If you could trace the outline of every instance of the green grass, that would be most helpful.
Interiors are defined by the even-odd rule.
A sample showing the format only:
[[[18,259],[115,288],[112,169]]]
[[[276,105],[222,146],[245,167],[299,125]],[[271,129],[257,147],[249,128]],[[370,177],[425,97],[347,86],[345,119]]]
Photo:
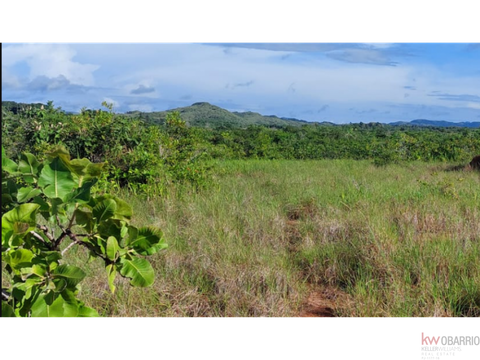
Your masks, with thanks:
[[[378,168],[365,161],[261,161],[249,160],[219,163],[215,184],[197,193],[184,189],[167,197],[147,200],[127,193],[120,194],[134,206],[134,223],[138,225],[155,225],[161,227],[170,248],[151,258],[157,277],[154,285],[146,289],[131,288],[126,281],[118,279],[116,295],[110,294],[103,268],[95,262],[89,271],[89,277],[83,282],[81,295],[88,305],[95,307],[105,316],[298,316],[311,292],[328,290],[342,295],[333,299],[335,316],[411,316],[480,316],[480,178],[478,173],[466,171],[448,171],[445,164],[412,163]],[[81,250],[68,253],[79,264],[84,264],[84,255]]]

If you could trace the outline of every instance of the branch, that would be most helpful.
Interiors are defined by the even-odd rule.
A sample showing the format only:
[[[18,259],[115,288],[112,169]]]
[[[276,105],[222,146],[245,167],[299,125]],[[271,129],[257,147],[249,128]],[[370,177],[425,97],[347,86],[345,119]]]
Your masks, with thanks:
[[[55,242],[53,235],[48,232],[49,229],[44,225],[38,225],[37,223],[36,227],[44,232],[45,236],[53,243]]]
[[[8,301],[10,297],[10,293],[9,293],[4,289],[2,287],[2,300],[4,301]]]
[[[92,235],[86,234],[75,234],[69,229],[65,229],[65,233],[62,233],[63,237],[68,236],[73,242],[66,247],[61,253],[62,256],[71,248],[75,245],[79,245],[83,246],[94,253],[94,254],[102,259],[106,262],[110,262],[109,261],[108,257],[98,253],[91,248],[88,243],[83,242],[82,240],[77,237],[81,236],[84,237],[88,237]]]
[[[62,232],[58,238],[54,241],[55,247],[58,251],[58,248],[60,244],[67,235],[68,235],[67,230],[69,231],[69,228],[65,229],[61,223],[61,222],[57,213],[56,218],[58,227],[62,230]]]
[[[66,247],[61,253],[62,256],[72,247],[77,244],[81,244],[77,241],[74,241]]]
[[[90,235],[86,234],[75,234],[68,228],[62,233],[63,237],[68,236],[73,242],[66,247],[61,253],[62,256],[72,247],[77,244],[80,245],[86,246],[88,248],[87,244],[86,244],[77,237],[80,236],[87,237]]]
[[[41,241],[47,245],[49,245],[42,236],[34,231],[30,231],[31,236],[32,235],[37,239]]]

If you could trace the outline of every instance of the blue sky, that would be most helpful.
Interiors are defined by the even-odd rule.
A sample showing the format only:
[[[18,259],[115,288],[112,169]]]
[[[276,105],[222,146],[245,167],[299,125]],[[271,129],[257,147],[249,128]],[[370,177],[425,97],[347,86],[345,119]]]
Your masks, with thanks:
[[[161,111],[205,101],[232,111],[254,111],[266,115],[275,115],[314,121],[330,121],[335,123],[408,121],[421,118],[435,120],[462,121],[480,121],[480,44],[456,43],[182,43],[90,44],[86,43],[35,43],[23,44],[2,44],[2,99],[20,102],[44,102],[51,100],[64,110],[77,112],[83,107],[100,109],[102,101],[113,103],[117,113],[134,110],[149,111]]]

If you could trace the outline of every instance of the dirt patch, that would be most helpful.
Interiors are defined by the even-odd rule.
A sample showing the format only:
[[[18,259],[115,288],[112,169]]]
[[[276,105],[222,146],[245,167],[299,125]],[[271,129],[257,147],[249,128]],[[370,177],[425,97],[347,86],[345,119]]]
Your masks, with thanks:
[[[303,219],[312,218],[317,214],[318,210],[314,197],[301,200],[299,204],[288,204],[286,207],[286,211],[287,219],[291,221],[295,221]]]
[[[331,287],[324,287],[326,288],[317,289],[311,292],[297,317],[334,317],[338,316],[339,310],[346,306],[348,299],[348,295],[344,292],[338,289]]]

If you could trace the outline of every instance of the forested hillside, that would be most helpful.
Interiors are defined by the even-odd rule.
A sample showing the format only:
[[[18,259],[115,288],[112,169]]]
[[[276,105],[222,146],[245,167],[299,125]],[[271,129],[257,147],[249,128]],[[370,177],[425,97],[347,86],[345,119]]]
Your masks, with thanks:
[[[252,112],[232,112],[210,104],[205,102],[199,102],[187,107],[183,107],[161,112],[144,112],[136,111],[128,112],[126,116],[142,119],[150,123],[157,124],[164,124],[168,114],[174,112],[178,112],[184,121],[191,126],[213,128],[243,128],[252,125],[276,126],[280,127],[289,125],[294,126],[308,125],[307,121],[292,119],[286,119],[275,116],[264,116],[258,113]]]

